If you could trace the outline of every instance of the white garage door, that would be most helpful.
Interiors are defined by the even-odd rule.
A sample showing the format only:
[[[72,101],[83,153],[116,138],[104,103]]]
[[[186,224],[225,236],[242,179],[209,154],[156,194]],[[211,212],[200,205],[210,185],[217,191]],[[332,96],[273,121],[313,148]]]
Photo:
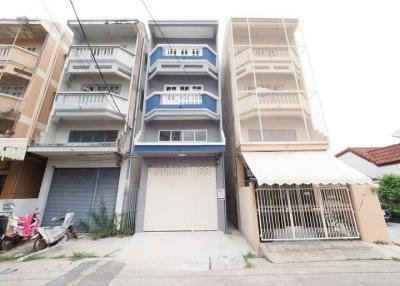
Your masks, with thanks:
[[[202,166],[182,166],[148,167],[148,174],[145,209],[144,226],[144,231],[174,231],[197,230],[217,230],[218,226],[217,211],[216,178],[216,170],[215,166],[207,165]]]

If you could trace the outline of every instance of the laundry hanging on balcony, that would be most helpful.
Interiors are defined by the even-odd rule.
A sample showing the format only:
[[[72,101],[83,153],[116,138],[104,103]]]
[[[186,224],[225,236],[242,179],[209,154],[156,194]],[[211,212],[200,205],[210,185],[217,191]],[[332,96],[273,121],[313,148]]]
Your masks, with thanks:
[[[0,160],[3,161],[6,159],[16,160],[20,160],[20,161],[24,160],[29,140],[28,138],[0,138]]]
[[[246,163],[257,180],[259,185],[288,184],[345,184],[361,184],[372,183],[371,179],[337,159],[325,151],[284,151],[282,152],[243,152],[242,154]]]

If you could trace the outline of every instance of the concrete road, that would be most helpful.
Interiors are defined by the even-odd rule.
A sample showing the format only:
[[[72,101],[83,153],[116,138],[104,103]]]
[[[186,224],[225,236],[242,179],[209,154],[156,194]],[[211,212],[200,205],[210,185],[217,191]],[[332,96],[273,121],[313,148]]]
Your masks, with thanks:
[[[259,285],[308,285],[312,286],[321,285],[327,286],[340,285],[400,285],[400,263],[393,260],[375,260],[305,263],[298,263],[276,264],[270,263],[260,258],[252,259],[253,269],[220,270],[180,271],[164,271],[160,269],[156,271],[137,270],[137,266],[128,264],[114,259],[104,258],[94,258],[72,262],[65,259],[46,259],[20,263],[16,262],[0,262],[0,285],[21,285],[28,286],[45,285],[49,286],[74,285],[105,285],[117,286],[130,285],[153,285],[157,286],[176,285]]]
[[[324,250],[325,256],[320,261],[295,259],[272,263],[261,257],[252,257],[244,260],[243,255],[255,252],[240,233],[224,234],[220,232],[190,232],[188,233],[144,233],[125,238],[110,238],[93,241],[89,239],[74,240],[58,247],[53,247],[40,254],[40,259],[34,259],[28,262],[8,261],[0,261],[0,285],[19,285],[30,286],[45,285],[49,286],[104,285],[118,286],[129,285],[199,285],[203,286],[222,285],[308,285],[312,286],[351,285],[400,285],[400,263],[390,258],[395,257],[400,258],[400,247],[395,245],[373,245],[357,250],[354,244],[359,242],[348,242],[348,246],[331,249],[333,244],[329,242],[329,253]],[[314,241],[310,244],[297,244],[304,246],[304,257],[309,257],[312,250],[315,256],[316,248],[320,249]],[[67,258],[79,254],[93,254],[96,258],[86,258],[73,261]],[[292,247],[283,248],[283,255],[289,256],[299,250]],[[367,255],[354,255],[355,250],[370,253]],[[275,245],[275,252],[285,245]],[[382,256],[375,256],[375,251],[380,252]],[[345,250],[348,255],[342,255]],[[354,252],[348,251],[349,247]]]

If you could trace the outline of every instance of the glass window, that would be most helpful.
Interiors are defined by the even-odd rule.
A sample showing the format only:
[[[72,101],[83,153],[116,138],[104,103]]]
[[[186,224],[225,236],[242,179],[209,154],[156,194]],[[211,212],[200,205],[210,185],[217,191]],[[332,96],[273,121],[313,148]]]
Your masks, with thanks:
[[[81,130],[77,131],[75,130],[71,130],[69,136],[68,142],[74,143],[85,142],[85,143],[90,142],[114,142],[117,140],[118,134],[118,130]]]
[[[171,141],[181,141],[181,131],[172,131],[171,134]]]
[[[170,131],[160,131],[159,136],[159,141],[170,141],[170,137],[171,133]]]
[[[0,93],[9,94],[11,94],[12,89],[12,85],[0,85]]]
[[[22,85],[17,85],[15,86],[14,86],[13,90],[11,94],[11,95],[18,96],[18,97],[22,96],[24,90],[24,86]]]
[[[195,131],[195,141],[207,141],[207,132],[204,130],[199,130]]]
[[[192,130],[187,130],[183,131],[183,141],[193,141],[191,142],[195,141],[195,132]]]
[[[106,85],[98,84],[100,85],[93,85],[85,84],[87,85],[82,85],[81,90],[86,92],[97,91],[108,91]],[[109,84],[108,86],[110,90],[110,92],[117,94],[120,94],[121,89],[121,85],[117,84]]]
[[[81,90],[87,92],[94,91],[96,90],[95,85],[82,85]]]

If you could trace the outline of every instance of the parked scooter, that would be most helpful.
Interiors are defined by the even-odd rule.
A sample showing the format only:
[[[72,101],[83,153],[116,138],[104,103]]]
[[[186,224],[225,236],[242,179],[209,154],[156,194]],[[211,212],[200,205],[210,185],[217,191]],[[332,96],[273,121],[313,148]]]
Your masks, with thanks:
[[[2,216],[0,220],[0,249],[8,251],[9,250],[20,241],[25,241],[31,238],[35,231],[39,226],[40,222],[39,221],[37,209],[25,216],[13,216],[13,211],[16,205],[10,205],[11,211],[8,216]]]
[[[61,222],[63,224],[52,227],[40,227],[36,229],[35,234],[31,239],[35,239],[33,247],[35,251],[39,251],[45,249],[46,247],[54,245],[60,241],[64,238],[68,239],[69,238],[79,238],[75,230],[73,223],[74,213],[70,212],[66,213],[65,217],[59,218],[55,218],[57,217],[52,218],[52,222],[57,223]]]

